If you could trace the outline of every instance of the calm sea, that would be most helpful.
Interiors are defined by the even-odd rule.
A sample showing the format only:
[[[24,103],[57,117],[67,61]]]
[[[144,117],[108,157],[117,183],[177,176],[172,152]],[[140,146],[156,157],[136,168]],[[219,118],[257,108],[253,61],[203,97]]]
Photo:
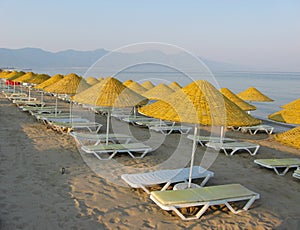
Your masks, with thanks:
[[[151,80],[154,84],[165,83],[176,81],[181,85],[184,86],[195,80],[202,79],[206,79],[218,88],[229,88],[233,93],[238,93],[251,86],[256,88],[266,95],[274,100],[274,102],[266,102],[262,103],[252,102],[258,109],[250,114],[262,119],[266,119],[268,115],[277,111],[280,110],[280,106],[290,102],[296,99],[300,98],[300,73],[286,72],[220,72],[212,74],[200,74],[196,72],[192,72],[188,74],[185,74],[174,71],[135,71],[133,68],[119,73],[114,76],[122,81],[129,79],[142,83],[147,80]],[[88,70],[85,68],[71,68],[67,69],[47,69],[33,70],[34,72],[45,73],[52,75],[58,73],[67,74],[72,72],[82,76],[88,77],[91,76],[98,78],[99,77],[105,77],[111,75],[111,74],[95,70]]]

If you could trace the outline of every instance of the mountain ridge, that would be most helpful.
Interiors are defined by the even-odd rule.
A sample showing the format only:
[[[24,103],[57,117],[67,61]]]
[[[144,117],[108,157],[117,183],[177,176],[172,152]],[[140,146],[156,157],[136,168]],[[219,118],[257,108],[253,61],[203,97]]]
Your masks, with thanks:
[[[102,48],[97,49],[88,51],[82,51],[71,49],[64,50],[56,52],[47,51],[40,48],[25,47],[25,48],[14,49],[4,48],[0,48],[0,68],[10,67],[31,69],[40,68],[60,68],[83,67],[89,67],[102,57],[110,52]],[[205,58],[199,58],[213,71],[233,71],[242,69],[244,68],[233,64],[209,60]],[[159,53],[151,51],[142,51],[138,53],[119,53],[123,58],[135,60],[141,55],[140,57],[144,57],[148,55],[153,55],[154,60],[156,54],[158,60],[163,59],[167,57],[170,58],[170,54],[165,54],[159,50]]]

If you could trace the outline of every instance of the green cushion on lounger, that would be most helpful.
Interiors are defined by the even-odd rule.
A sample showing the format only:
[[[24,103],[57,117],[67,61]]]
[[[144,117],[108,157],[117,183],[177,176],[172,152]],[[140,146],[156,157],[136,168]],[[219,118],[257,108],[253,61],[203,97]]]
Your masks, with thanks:
[[[223,200],[248,196],[252,196],[256,194],[243,186],[239,184],[231,184],[227,185],[222,185],[206,187],[181,190],[156,191],[150,193],[151,195],[163,205],[172,205],[189,203],[204,202],[214,201],[219,200]]]
[[[298,158],[287,158],[277,159],[273,158],[275,159],[256,159],[255,162],[267,166],[265,165],[274,166],[284,166],[295,165],[299,164],[300,166],[300,159]]]

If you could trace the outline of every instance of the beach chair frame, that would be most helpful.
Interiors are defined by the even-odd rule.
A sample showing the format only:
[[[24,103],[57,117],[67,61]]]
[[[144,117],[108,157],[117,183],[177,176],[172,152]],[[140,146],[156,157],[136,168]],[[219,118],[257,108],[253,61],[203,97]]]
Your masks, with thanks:
[[[256,154],[260,147],[260,145],[246,142],[229,142],[223,143],[209,142],[205,144],[208,147],[210,147],[218,151],[223,150],[226,156],[231,156],[235,153],[240,150],[244,150],[246,151],[252,156],[256,155]]]
[[[139,188],[143,190],[148,194],[151,192],[149,188],[162,183],[162,187],[160,191],[163,191],[169,188],[171,184],[182,182],[188,182],[189,176],[190,168],[182,168],[180,169],[174,169],[160,170],[149,172],[133,174],[122,174],[121,177],[130,187],[135,188]],[[193,170],[192,179],[204,178],[200,184],[201,188],[207,183],[210,178],[214,176],[213,172],[205,169],[200,166],[193,166]]]
[[[151,192],[150,199],[156,203],[161,209],[168,211],[173,211],[183,220],[192,220],[199,219],[207,210],[210,206],[222,205],[224,204],[232,213],[236,214],[248,210],[254,202],[254,201],[260,197],[258,193],[253,192],[249,190],[249,194],[247,195],[237,195],[237,196],[233,194],[232,197],[228,197],[225,199],[215,199],[204,201],[199,201],[173,204],[167,205],[162,203],[156,198],[155,193],[157,192]],[[188,217],[181,212],[181,209],[184,208],[197,207],[195,206],[199,206],[201,207],[197,213],[194,216]],[[234,208],[230,203],[239,202],[241,201],[245,201],[246,202],[244,206],[242,208],[238,209]],[[212,188],[215,186],[213,186],[209,187],[199,188],[200,189]],[[170,189],[169,191],[158,191],[162,193],[166,192],[170,192]],[[237,185],[233,184],[233,186],[237,186],[238,184]],[[239,185],[240,186],[244,188],[243,186]],[[179,191],[181,190],[177,190],[175,191]],[[218,186],[221,187],[222,185]]]

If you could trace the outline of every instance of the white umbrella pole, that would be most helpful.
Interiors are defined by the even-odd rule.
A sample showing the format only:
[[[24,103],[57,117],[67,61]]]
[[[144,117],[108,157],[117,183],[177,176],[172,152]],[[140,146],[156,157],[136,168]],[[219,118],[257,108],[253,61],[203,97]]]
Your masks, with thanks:
[[[29,96],[28,97],[30,102],[31,94],[31,90],[30,86],[28,86],[29,92]]]
[[[137,110],[136,112],[137,109],[135,105],[134,107],[134,118],[136,118],[136,116]]]
[[[69,114],[70,118],[70,122],[72,125],[72,100],[70,100],[70,109]]]
[[[194,163],[194,159],[196,148],[197,140],[196,142],[197,134],[197,126],[195,123],[194,132],[193,142],[192,151],[191,161],[190,168],[189,179],[188,184],[188,188],[192,187],[191,186],[191,182],[192,180],[193,168],[192,170]]]
[[[15,94],[15,87],[16,89],[15,83],[17,82],[13,82],[14,87],[14,91],[13,91]]]
[[[56,98],[55,107],[55,118],[57,116],[57,112],[58,102],[58,94],[56,94]]]
[[[107,117],[107,121],[106,136],[106,145],[108,145],[109,134],[109,130],[110,116],[110,110],[108,110]]]
[[[223,143],[224,133],[225,129],[224,131],[224,127],[222,124],[221,129],[221,134],[220,143]]]
[[[43,89],[41,92],[41,103],[43,103]]]

